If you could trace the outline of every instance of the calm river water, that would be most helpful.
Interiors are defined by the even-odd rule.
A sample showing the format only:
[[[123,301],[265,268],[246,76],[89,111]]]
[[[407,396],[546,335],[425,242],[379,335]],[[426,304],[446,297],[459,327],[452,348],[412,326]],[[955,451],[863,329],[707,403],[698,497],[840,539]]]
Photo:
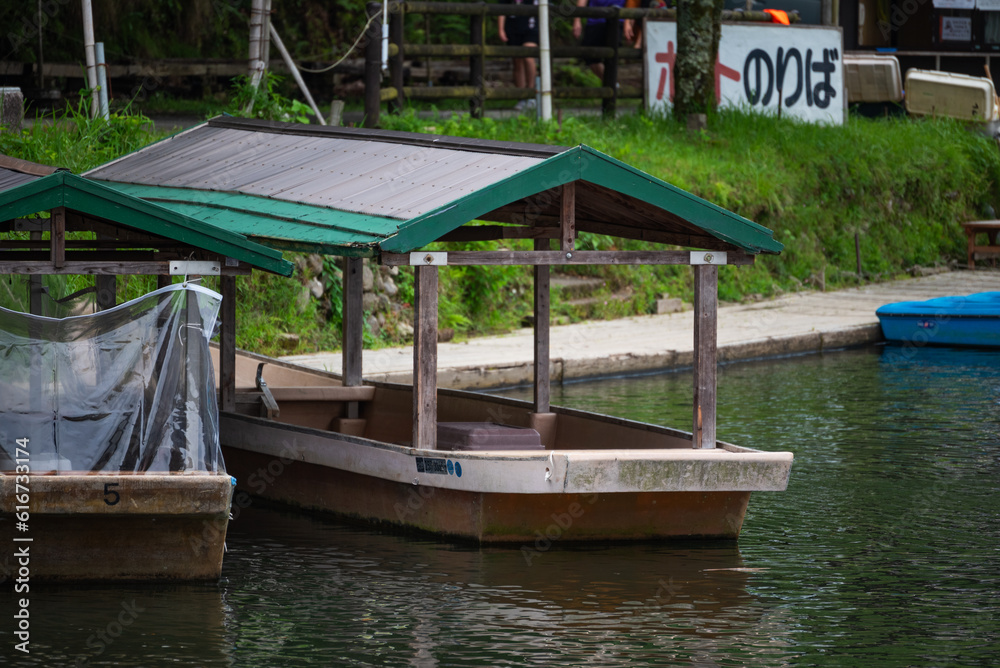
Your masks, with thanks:
[[[415,666],[908,666],[997,665],[1000,655],[1000,353],[919,349],[910,357],[891,347],[724,366],[719,380],[720,439],[768,450],[792,450],[796,457],[787,492],[754,494],[739,544],[645,544],[573,548],[557,544],[528,564],[518,549],[483,549],[384,534],[313,517],[253,505],[232,522],[222,584],[205,586],[56,587],[31,591],[31,655],[14,652],[10,613],[2,614],[0,664],[19,666]],[[556,387],[554,403],[687,428],[690,421],[691,374],[679,373]],[[3,592],[4,611],[13,610],[10,592]]]

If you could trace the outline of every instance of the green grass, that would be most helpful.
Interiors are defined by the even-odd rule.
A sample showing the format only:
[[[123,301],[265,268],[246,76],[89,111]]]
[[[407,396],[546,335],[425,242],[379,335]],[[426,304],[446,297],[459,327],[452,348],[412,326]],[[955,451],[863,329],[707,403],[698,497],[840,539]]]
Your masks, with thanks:
[[[1000,181],[1000,153],[994,141],[946,119],[851,119],[843,126],[822,126],[728,111],[711,119],[709,130],[692,134],[671,119],[634,114],[607,121],[596,118],[567,118],[561,123],[540,124],[528,115],[504,120],[458,118],[423,120],[412,114],[382,117],[384,128],[504,140],[590,146],[769,227],[786,248],[781,256],[761,256],[753,267],[724,267],[720,274],[720,299],[733,301],[822,286],[828,289],[900,276],[918,266],[939,266],[965,258],[965,244],[960,222],[994,215]],[[257,273],[252,281],[239,280],[239,346],[267,353],[281,352],[282,334],[293,333],[300,337],[299,352],[336,347],[339,339],[338,272],[328,259],[319,274],[303,260],[290,280]],[[0,152],[81,172],[159,138],[143,115],[116,114],[110,123],[88,121],[74,111],[54,124],[37,124],[18,135],[0,134]],[[441,275],[441,323],[460,337],[510,331],[531,312],[531,269],[523,267],[464,267],[450,269]],[[632,299],[598,306],[595,317],[615,317],[652,312],[661,293],[691,300],[691,271],[685,267],[608,267],[572,267],[575,273],[605,278],[605,294],[631,288]],[[583,233],[577,247],[591,249],[640,249],[646,244]],[[408,310],[390,312],[379,339],[368,333],[368,343],[381,346],[400,341],[398,323],[406,320]],[[60,297],[93,283],[91,277],[56,282],[49,290]],[[412,275],[403,270],[395,279],[400,304],[412,303]],[[325,283],[326,293],[320,300],[306,298],[306,282],[315,277]],[[579,319],[583,314],[554,297],[554,311],[564,320]],[[24,291],[9,280],[0,293],[0,303],[9,303]],[[145,287],[139,279],[130,279],[127,289],[119,280],[120,300]],[[856,272],[855,234],[861,242],[862,274]],[[466,248],[499,248],[500,242],[462,245]]]
[[[786,249],[780,256],[761,256],[752,268],[725,268],[720,278],[720,298],[734,301],[753,294],[772,295],[810,285],[837,287],[898,276],[918,266],[933,266],[964,258],[965,244],[960,222],[985,216],[990,207],[997,208],[997,186],[1000,181],[1000,154],[994,141],[951,120],[895,118],[874,120],[853,117],[843,126],[821,126],[737,112],[724,112],[713,118],[708,131],[692,134],[669,118],[654,118],[638,114],[611,120],[568,118],[561,124],[539,124],[525,117],[499,121],[462,118],[429,122],[412,116],[383,118],[387,128],[507,140],[591,146],[772,229]],[[605,267],[586,270],[611,278],[612,288],[632,285],[640,296],[635,312],[651,309],[653,296],[662,291],[690,299],[690,273],[683,268]],[[579,243],[596,248],[641,248],[641,244],[585,234]],[[862,277],[856,271],[855,234],[860,237]]]

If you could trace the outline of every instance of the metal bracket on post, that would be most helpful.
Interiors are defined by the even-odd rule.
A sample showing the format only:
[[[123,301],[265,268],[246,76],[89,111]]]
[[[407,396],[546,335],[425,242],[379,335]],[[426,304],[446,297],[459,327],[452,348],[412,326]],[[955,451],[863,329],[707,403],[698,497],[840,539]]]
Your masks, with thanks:
[[[221,264],[217,261],[170,261],[169,268],[170,275],[191,276],[189,275],[217,276],[221,275]]]
[[[690,265],[728,265],[727,251],[690,251]]]
[[[446,266],[448,263],[448,252],[422,252],[418,251],[409,253],[409,264],[412,266]]]

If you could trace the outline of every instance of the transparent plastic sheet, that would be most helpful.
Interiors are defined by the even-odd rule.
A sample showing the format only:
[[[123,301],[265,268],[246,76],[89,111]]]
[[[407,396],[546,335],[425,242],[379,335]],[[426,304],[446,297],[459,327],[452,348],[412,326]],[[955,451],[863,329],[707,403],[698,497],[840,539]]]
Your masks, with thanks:
[[[218,472],[224,470],[218,435],[218,411],[215,382],[209,346],[222,298],[218,293],[194,284],[172,285],[98,314],[56,319],[35,316],[0,308],[0,470],[13,470],[17,439],[29,439],[31,473],[60,472]]]

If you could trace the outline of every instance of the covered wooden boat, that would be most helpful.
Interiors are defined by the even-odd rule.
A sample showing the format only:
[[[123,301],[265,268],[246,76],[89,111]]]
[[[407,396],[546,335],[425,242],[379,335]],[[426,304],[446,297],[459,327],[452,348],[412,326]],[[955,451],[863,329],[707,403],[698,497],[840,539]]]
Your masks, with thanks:
[[[900,302],[884,305],[876,311],[886,340],[898,343],[918,345],[990,347],[1000,347],[1000,292],[993,291],[961,296],[946,296],[923,301]]]
[[[793,456],[786,452],[763,452],[719,442],[712,448],[692,448],[692,434],[658,426],[557,407],[542,415],[534,411],[533,403],[456,390],[437,390],[438,440],[434,447],[412,446],[412,386],[380,383],[346,387],[336,375],[242,352],[237,359],[237,411],[221,413],[222,446],[229,470],[249,493],[296,506],[389,526],[393,525],[486,542],[518,542],[543,551],[552,540],[591,540],[696,537],[737,538],[751,492],[784,490]],[[358,404],[358,418],[347,418],[352,404]],[[264,382],[255,387],[258,370]]]
[[[170,284],[172,275],[217,273],[226,285],[255,266],[287,274],[292,270],[277,252],[67,172],[0,156],[0,274],[15,276],[23,286],[28,313],[0,308],[0,579],[24,593],[38,580],[212,580],[220,575],[234,481],[224,468],[218,437],[218,408],[209,346],[222,296],[190,283]],[[94,274],[97,313],[63,317],[57,298],[41,280],[44,274]],[[116,307],[115,275],[158,274],[163,288]]]
[[[720,266],[752,264],[757,254],[781,251],[768,230],[587,147],[564,148],[346,128],[326,128],[234,119],[216,119],[88,173],[118,190],[247,234],[276,247],[343,256],[344,368],[339,376],[236,353],[232,319],[224,319],[218,358],[221,403],[220,432],[227,464],[245,490],[267,499],[375,523],[485,542],[516,542],[541,551],[554,541],[738,536],[751,492],[786,488],[792,453],[764,453],[716,441],[715,428],[717,280]],[[691,265],[695,287],[694,427],[691,433],[549,406],[549,267],[581,264]],[[437,388],[437,272],[452,266],[531,265],[534,269],[535,401],[512,401]],[[414,366],[412,386],[366,383],[362,377],[362,259],[414,271]],[[668,249],[581,251],[575,246],[580,231],[668,245]],[[510,247],[488,251],[428,244],[498,239]],[[474,219],[500,224],[464,226]]]

